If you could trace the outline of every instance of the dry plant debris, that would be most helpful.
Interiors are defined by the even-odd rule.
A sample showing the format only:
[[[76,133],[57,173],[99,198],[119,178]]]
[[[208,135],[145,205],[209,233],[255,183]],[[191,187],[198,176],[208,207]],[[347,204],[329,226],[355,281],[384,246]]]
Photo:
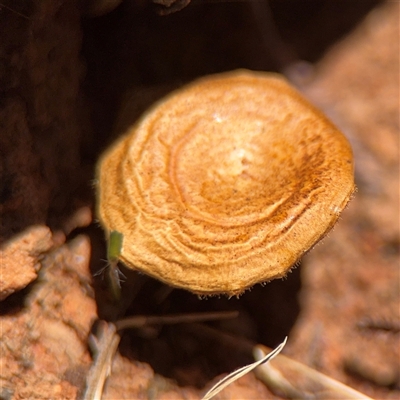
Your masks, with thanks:
[[[159,316],[136,316],[119,320],[114,324],[103,321],[98,321],[97,331],[96,335],[91,334],[88,341],[94,355],[94,362],[88,374],[85,393],[84,400],[93,400],[101,398],[105,382],[108,376],[112,373],[111,366],[114,357],[120,340],[117,330],[132,329],[146,326],[153,324],[160,325],[182,323],[188,323],[202,321],[218,320],[226,318],[233,318],[237,316],[237,312],[223,313],[214,312],[216,313],[207,313]]]
[[[99,333],[96,337],[92,335],[89,338],[89,343],[94,355],[94,362],[88,374],[86,381],[86,386],[84,400],[96,400],[102,398],[104,384],[108,376],[111,372],[111,363],[120,342],[120,338],[117,334],[115,325],[106,323],[105,321],[101,321],[101,325],[99,328]]]
[[[264,363],[257,368],[255,372],[257,377],[266,383],[270,390],[277,394],[281,394],[284,398],[303,399],[325,399],[329,400],[336,399],[347,399],[372,400],[371,398],[323,374],[289,358],[280,354],[268,363]],[[254,346],[254,356],[256,360],[263,360],[271,350],[261,345]]]
[[[279,346],[260,357],[253,363],[246,366],[242,367],[235,371],[229,374],[214,385],[204,396],[202,400],[209,400],[215,397],[219,393],[234,382],[246,375],[253,370],[269,362],[277,356],[278,356],[281,351],[285,345],[287,340],[287,336]]]

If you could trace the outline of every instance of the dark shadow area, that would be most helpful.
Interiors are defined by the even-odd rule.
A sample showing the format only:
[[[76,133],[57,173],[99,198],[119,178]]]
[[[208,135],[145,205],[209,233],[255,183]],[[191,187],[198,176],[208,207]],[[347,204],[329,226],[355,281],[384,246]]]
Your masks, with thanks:
[[[300,311],[298,297],[301,286],[300,279],[300,267],[294,268],[287,278],[255,286],[238,297],[229,298],[225,296],[200,297],[185,290],[174,289],[158,281],[120,265],[122,294],[119,302],[113,298],[108,283],[105,257],[106,251],[103,231],[93,223],[89,228],[75,230],[68,239],[80,234],[86,234],[90,239],[93,250],[91,257],[91,268],[99,317],[104,320],[113,321],[132,316],[161,316],[235,311],[240,314],[235,318],[199,323],[184,323],[169,325],[152,325],[123,331],[120,349],[121,354],[131,359],[148,363],[156,373],[175,380],[182,386],[189,385],[202,387],[211,379],[220,374],[231,371],[252,361],[251,353],[253,344],[260,343],[273,347],[280,343],[289,333],[295,322]]]
[[[228,299],[225,295],[202,298],[183,290],[173,289],[153,279],[132,272],[121,266],[121,271],[126,277],[122,283],[122,300],[120,304],[113,304],[108,295],[101,276],[96,277],[98,288],[97,295],[100,317],[109,320],[138,315],[153,316],[237,311],[239,315],[235,318],[201,323],[184,323],[169,325],[153,325],[124,331],[120,347],[120,353],[131,359],[148,363],[156,373],[175,380],[182,386],[190,385],[201,388],[215,376],[231,371],[252,362],[251,352],[253,344],[260,343],[273,347],[279,344],[292,328],[300,311],[298,300],[300,285],[300,268],[294,269],[287,279],[273,281],[265,285],[257,285],[240,296]],[[127,304],[126,299],[132,299],[131,304]]]
[[[280,71],[296,60],[317,61],[328,48],[352,30],[373,7],[379,4],[379,0],[332,1],[310,0],[303,2],[290,0],[263,2],[212,2],[194,1],[181,11],[165,16],[158,15],[153,4],[149,2],[144,3],[126,0],[115,10],[106,16],[84,20],[84,37],[82,53],[87,65],[87,72],[84,88],[91,110],[91,118],[95,131],[96,139],[89,150],[93,157],[112,140],[112,132],[122,104],[132,97],[137,106],[131,117],[132,122],[153,102],[171,89],[199,76],[239,68],[246,68],[255,70]]]
[[[270,7],[276,24],[283,40],[294,49],[299,58],[311,62],[317,62],[329,48],[353,30],[372,9],[383,2],[380,0],[355,0],[349,1],[337,0],[308,0],[304,1],[290,0],[270,0]]]
[[[9,315],[7,316],[16,315],[23,311],[26,304],[26,300],[34,288],[35,282],[33,282],[27,286],[23,289],[8,296],[7,299],[0,302],[0,316]]]

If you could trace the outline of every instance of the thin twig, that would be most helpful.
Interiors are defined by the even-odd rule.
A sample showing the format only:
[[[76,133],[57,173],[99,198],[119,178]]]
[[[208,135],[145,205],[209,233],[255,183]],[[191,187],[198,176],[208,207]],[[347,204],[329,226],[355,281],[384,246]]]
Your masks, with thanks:
[[[303,364],[283,355],[280,355],[269,364],[260,366],[256,371],[256,376],[261,380],[273,391],[289,398],[304,399],[348,399],[371,400],[371,398],[342,383],[319,372]],[[262,359],[271,349],[261,345],[257,345],[254,349],[254,356],[256,360]]]
[[[3,8],[4,8],[13,13],[14,13],[19,16],[25,19],[29,20],[32,18],[30,18],[26,15],[22,13],[21,13],[14,9],[8,6],[3,3],[0,3],[0,11],[2,7]]]
[[[101,321],[100,330],[98,339],[91,335],[89,338],[89,343],[95,355],[95,361],[91,369],[87,379],[86,390],[83,400],[99,400],[101,399],[105,381],[111,370],[111,363],[118,346],[120,339],[119,335],[116,332],[116,328],[114,324]]]
[[[242,367],[228,375],[222,379],[209,390],[204,396],[202,400],[209,400],[235,381],[252,371],[254,369],[264,364],[266,364],[279,354],[285,345],[287,340],[287,336],[282,343],[263,357],[259,359],[255,362],[246,366]]]
[[[115,324],[117,330],[120,330],[130,328],[137,328],[142,327],[148,325],[156,325],[154,324],[162,325],[171,324],[188,323],[209,321],[235,318],[239,315],[237,311],[226,311],[224,312],[208,312],[204,313],[182,314],[159,316],[136,316],[119,320]]]

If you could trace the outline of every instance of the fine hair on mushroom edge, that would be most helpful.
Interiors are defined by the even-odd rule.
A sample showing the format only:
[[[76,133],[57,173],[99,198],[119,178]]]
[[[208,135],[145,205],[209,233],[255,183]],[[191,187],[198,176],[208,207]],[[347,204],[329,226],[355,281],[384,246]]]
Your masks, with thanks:
[[[350,145],[344,135],[318,110],[306,100],[279,74],[239,70],[204,77],[172,93],[154,105],[123,136],[107,149],[98,162],[97,173],[97,210],[99,219],[109,239],[112,232],[118,232],[121,239],[117,256],[127,267],[143,272],[174,287],[183,288],[200,295],[224,294],[237,295],[257,283],[283,277],[300,258],[332,228],[354,192],[353,157]]]

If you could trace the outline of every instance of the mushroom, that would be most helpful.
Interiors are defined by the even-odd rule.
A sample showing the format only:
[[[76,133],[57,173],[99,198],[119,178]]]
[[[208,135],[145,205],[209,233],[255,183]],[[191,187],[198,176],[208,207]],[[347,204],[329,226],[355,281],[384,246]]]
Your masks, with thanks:
[[[278,74],[239,70],[206,77],[184,87],[168,96],[153,107],[121,138],[104,153],[98,164],[98,217],[108,235],[114,231],[121,233],[122,242],[119,258],[126,266],[147,274],[175,287],[187,289],[198,294],[217,294],[238,295],[254,284],[285,276],[295,262],[331,229],[354,192],[352,149],[343,134],[319,111],[310,104]]]

